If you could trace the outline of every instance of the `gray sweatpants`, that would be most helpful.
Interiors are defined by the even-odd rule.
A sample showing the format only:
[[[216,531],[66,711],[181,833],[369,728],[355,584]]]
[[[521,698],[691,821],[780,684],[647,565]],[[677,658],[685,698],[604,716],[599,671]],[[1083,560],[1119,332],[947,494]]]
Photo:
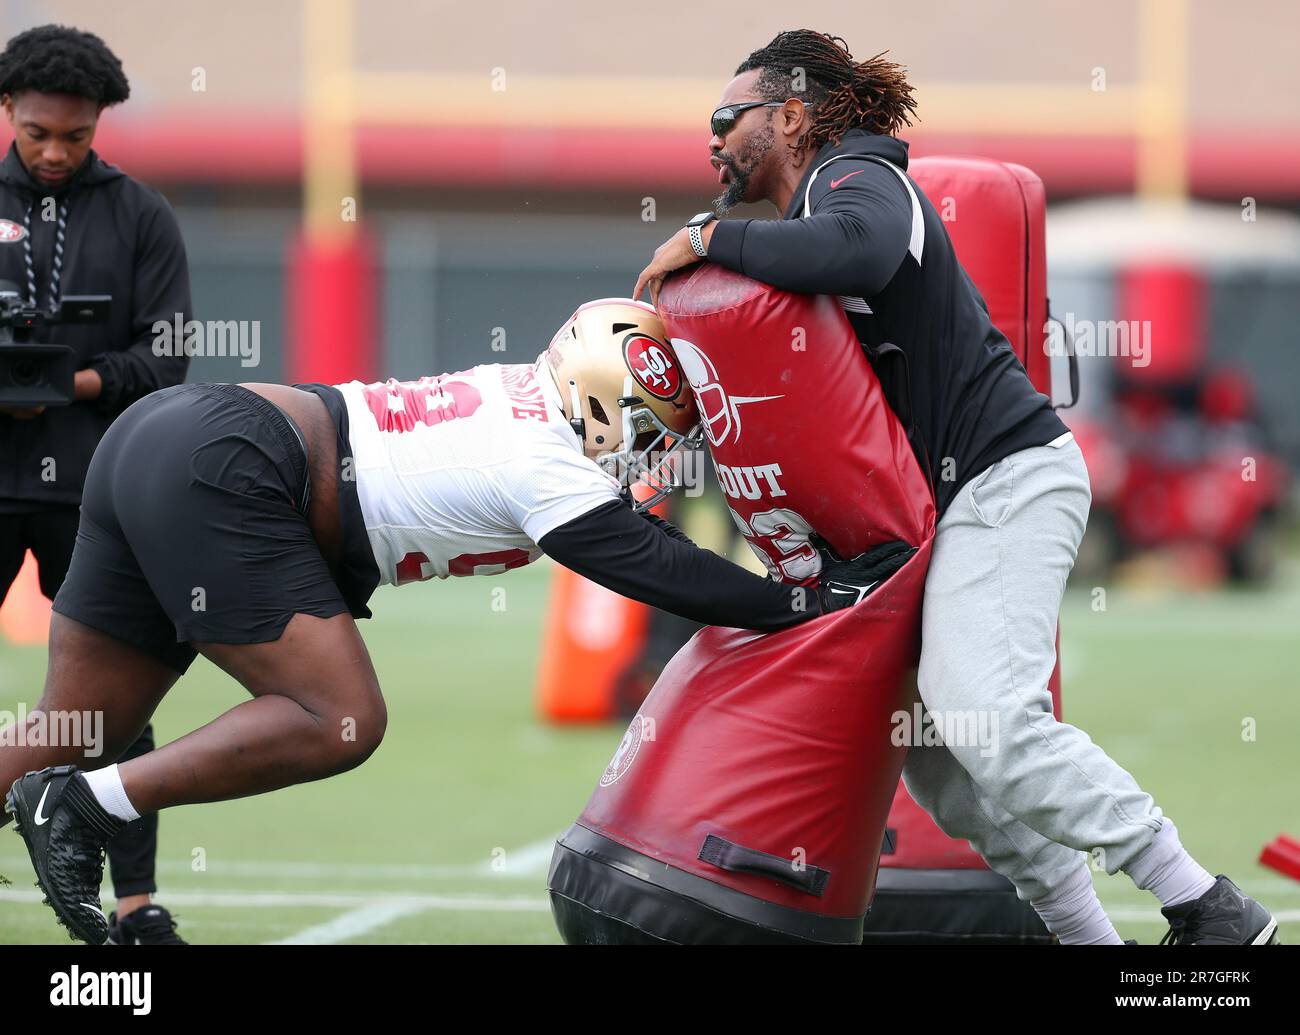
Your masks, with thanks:
[[[968,840],[992,869],[1014,882],[1021,900],[1042,900],[1096,848],[1098,863],[1113,874],[1151,843],[1163,814],[1132,777],[1076,727],[1055,720],[1047,684],[1055,664],[1055,634],[1063,592],[1085,527],[1091,500],[1087,470],[1079,446],[1071,439],[1059,445],[1028,448],[997,462],[963,487],[938,525],[924,595],[922,652],[918,674],[920,698],[944,743],[910,748],[903,772],[907,790],[949,836]]]

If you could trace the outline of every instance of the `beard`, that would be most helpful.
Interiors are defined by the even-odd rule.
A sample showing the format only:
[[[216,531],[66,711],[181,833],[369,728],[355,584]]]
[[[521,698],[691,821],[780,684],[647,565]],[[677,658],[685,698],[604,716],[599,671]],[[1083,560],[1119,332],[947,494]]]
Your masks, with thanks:
[[[719,158],[730,171],[730,180],[724,192],[714,200],[714,209],[718,216],[724,215],[738,204],[752,200],[748,195],[754,173],[771,151],[776,138],[769,123],[760,131],[751,136],[735,156],[720,153]]]

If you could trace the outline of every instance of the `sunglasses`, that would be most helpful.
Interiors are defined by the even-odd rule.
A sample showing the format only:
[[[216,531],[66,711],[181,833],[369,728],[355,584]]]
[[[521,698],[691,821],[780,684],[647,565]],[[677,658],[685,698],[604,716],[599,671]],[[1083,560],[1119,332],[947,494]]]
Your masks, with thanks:
[[[746,103],[729,105],[718,108],[711,116],[710,124],[713,135],[723,139],[734,127],[740,115],[744,112],[753,108],[775,106],[782,106],[785,101],[756,101]]]

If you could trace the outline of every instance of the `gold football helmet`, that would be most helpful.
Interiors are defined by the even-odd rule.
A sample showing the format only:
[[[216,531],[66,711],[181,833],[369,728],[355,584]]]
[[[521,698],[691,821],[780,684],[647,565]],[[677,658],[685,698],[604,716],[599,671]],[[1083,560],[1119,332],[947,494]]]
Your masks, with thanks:
[[[634,502],[634,510],[648,509],[681,485],[681,451],[700,446],[698,418],[691,386],[678,362],[659,317],[649,304],[626,298],[605,298],[583,304],[562,326],[539,361],[548,369],[558,389],[564,413],[587,455],[629,490],[638,481],[650,490],[648,497]]]

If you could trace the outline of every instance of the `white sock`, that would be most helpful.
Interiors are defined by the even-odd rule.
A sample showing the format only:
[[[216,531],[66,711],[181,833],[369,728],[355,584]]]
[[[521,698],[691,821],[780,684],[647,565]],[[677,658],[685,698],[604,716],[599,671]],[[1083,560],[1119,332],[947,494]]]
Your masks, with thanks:
[[[127,821],[132,821],[140,818],[139,814],[131,804],[124,789],[117,763],[107,767],[89,772],[83,774],[96,800],[108,812],[117,818]]]
[[[1182,846],[1174,823],[1166,816],[1150,845],[1136,856],[1124,869],[1138,888],[1152,892],[1165,907],[1175,906],[1197,899],[1214,886],[1215,878],[1192,858]]]
[[[1097,896],[1087,864],[1082,864],[1055,890],[1047,897],[1031,904],[1049,930],[1058,937],[1060,944],[1123,944],[1122,939],[1105,913]]]

